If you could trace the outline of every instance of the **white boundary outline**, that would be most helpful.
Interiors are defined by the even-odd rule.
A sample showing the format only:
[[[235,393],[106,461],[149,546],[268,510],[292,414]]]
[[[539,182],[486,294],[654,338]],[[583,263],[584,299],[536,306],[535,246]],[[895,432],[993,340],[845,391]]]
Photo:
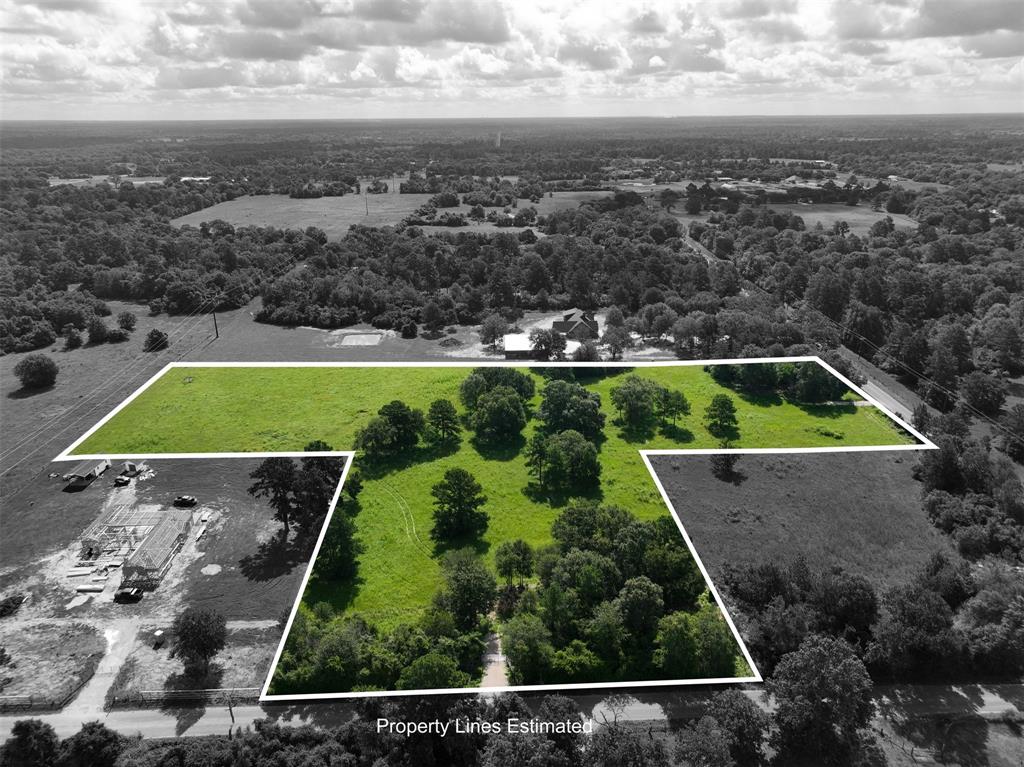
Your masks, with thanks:
[[[505,361],[475,361],[359,362],[355,361],[319,362],[170,362],[57,456],[54,461],[105,459],[115,460],[148,459],[251,458],[284,457],[337,457],[346,459],[344,467],[265,682],[261,690],[260,702],[310,701],[370,697],[570,690],[761,683],[763,679],[697,551],[650,461],[652,455],[686,456],[722,454],[781,454],[916,450],[937,449],[932,441],[817,356],[707,360],[649,360],[602,362],[553,362],[533,364]],[[480,367],[566,367],[631,368],[773,363],[781,362],[813,362],[819,364],[861,397],[918,440],[920,444],[786,448],[672,449],[637,450],[672,517],[752,672],[752,676],[740,677],[514,686],[270,695],[269,688],[339,500],[344,483],[355,458],[355,451],[150,453],[110,454],[72,454],[74,450],[173,368],[235,367],[239,368],[308,367],[380,367],[384,368],[431,367],[475,368]]]

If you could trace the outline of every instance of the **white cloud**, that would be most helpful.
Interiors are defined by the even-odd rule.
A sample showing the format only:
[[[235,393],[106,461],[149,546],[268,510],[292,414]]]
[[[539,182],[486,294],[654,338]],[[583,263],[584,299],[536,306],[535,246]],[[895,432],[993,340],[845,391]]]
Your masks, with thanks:
[[[231,106],[229,116],[266,115],[276,104],[281,116],[380,115],[406,110],[429,115],[610,113],[673,114],[683,109],[730,113],[801,110],[806,106],[825,112],[910,108],[934,111],[1020,108],[1021,62],[1024,51],[1024,18],[1017,0],[835,0],[724,0],[720,3],[623,0],[155,0],[143,3],[90,0],[35,0],[5,10],[0,28],[0,64],[8,118],[57,116],[92,105],[115,105],[134,116],[185,117]]]

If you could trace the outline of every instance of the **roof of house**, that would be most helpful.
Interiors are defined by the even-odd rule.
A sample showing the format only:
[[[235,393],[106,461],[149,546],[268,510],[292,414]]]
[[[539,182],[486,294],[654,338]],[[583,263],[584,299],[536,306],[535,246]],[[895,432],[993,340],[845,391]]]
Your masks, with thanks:
[[[101,467],[109,466],[107,459],[87,459],[77,464],[69,473],[71,476],[85,476]]]
[[[514,334],[508,334],[503,337],[503,347],[506,352],[525,351],[532,351],[532,346],[529,337],[526,333],[518,333]]]

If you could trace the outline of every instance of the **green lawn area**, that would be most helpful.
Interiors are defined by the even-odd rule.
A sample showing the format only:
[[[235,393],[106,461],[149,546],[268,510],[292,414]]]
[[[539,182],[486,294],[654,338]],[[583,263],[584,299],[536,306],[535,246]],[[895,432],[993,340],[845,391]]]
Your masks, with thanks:
[[[115,453],[295,451],[317,438],[340,450],[351,450],[357,430],[385,403],[396,398],[424,411],[438,397],[458,402],[458,385],[474,366],[422,367],[243,367],[173,368],[76,449],[76,453]],[[360,495],[361,510],[356,519],[358,535],[365,547],[355,585],[312,579],[303,600],[308,606],[325,601],[340,609],[355,609],[383,628],[414,619],[440,585],[440,571],[430,537],[432,501],[428,491],[451,466],[467,468],[485,488],[490,524],[480,548],[490,561],[499,542],[520,537],[535,546],[550,543],[550,527],[560,508],[532,500],[523,492],[530,480],[523,457],[513,450],[502,454],[478,451],[465,431],[459,449],[447,455],[431,455],[423,448],[421,458],[381,477],[368,478]],[[735,447],[766,448],[905,444],[912,440],[874,407],[856,407],[852,404],[804,407],[774,397],[746,398],[720,386],[698,364],[633,368],[633,372],[684,392],[692,406],[691,415],[680,419],[675,429],[644,435],[627,435],[615,424],[610,391],[630,369],[615,369],[611,375],[584,377],[588,370],[576,369],[580,382],[600,394],[607,417],[606,438],[599,450],[602,466],[601,501],[623,507],[644,520],[668,513],[639,453],[640,449],[693,449],[719,446],[702,422],[703,411],[715,394],[726,392],[737,402],[739,429]],[[538,394],[532,406],[539,405],[543,379],[535,372]],[[523,435],[528,439],[537,424],[532,420]]]

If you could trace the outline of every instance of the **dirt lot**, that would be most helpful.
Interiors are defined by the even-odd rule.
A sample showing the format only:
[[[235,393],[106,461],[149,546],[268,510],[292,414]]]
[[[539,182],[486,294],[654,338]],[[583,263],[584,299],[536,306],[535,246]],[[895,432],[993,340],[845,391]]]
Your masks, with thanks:
[[[168,638],[159,649],[155,649],[152,639],[154,628],[150,627],[140,630],[136,639],[135,648],[127,658],[107,694],[108,704],[119,699],[138,699],[138,693],[151,691],[263,687],[280,638],[280,630],[276,626],[261,628],[244,628],[229,630],[226,647],[214,659],[206,679],[196,679],[184,676],[181,660],[170,656],[172,638]]]
[[[284,195],[266,195],[242,197],[172,220],[173,225],[198,227],[201,223],[220,219],[237,226],[274,226],[280,228],[304,229],[309,226],[319,227],[332,239],[339,239],[346,234],[350,226],[357,224],[372,226],[396,225],[431,198],[431,194],[396,194],[392,193],[377,195],[350,195],[309,199],[294,199]],[[555,210],[577,207],[580,202],[609,194],[588,192],[556,192],[534,205],[539,215],[545,215]],[[424,227],[428,232],[487,232],[502,231],[489,222],[483,222],[462,227]],[[461,205],[444,211],[468,214],[471,206]],[[519,207],[531,206],[530,201],[520,200]],[[519,231],[519,228],[507,228],[503,231]]]
[[[93,626],[76,622],[25,622],[9,617],[0,620],[0,645],[11,657],[11,663],[0,667],[0,696],[31,696],[55,702],[61,702],[91,676],[106,650],[107,644],[101,632]]]
[[[724,564],[773,560],[786,562],[801,554],[816,566],[840,565],[848,571],[862,574],[879,586],[905,582],[935,550],[952,551],[946,539],[931,526],[920,507],[918,483],[910,475],[917,458],[906,452],[859,452],[803,455],[742,456],[735,469],[740,474],[736,482],[725,482],[713,477],[707,457],[655,456],[651,461],[698,552],[714,580],[719,582]]]
[[[272,538],[280,527],[266,503],[252,498],[246,491],[258,459],[226,459],[222,460],[148,460],[150,470],[124,489],[112,485],[116,466],[80,493],[63,493],[57,480],[41,487],[31,506],[6,509],[4,524],[16,515],[20,525],[34,532],[8,544],[16,563],[6,567],[0,578],[0,596],[26,594],[30,599],[12,616],[0,620],[0,646],[7,645],[14,656],[22,644],[35,648],[36,632],[31,626],[46,625],[63,646],[81,648],[83,641],[72,641],[60,634],[71,626],[98,638],[97,656],[83,664],[80,649],[72,660],[81,667],[73,671],[65,662],[53,679],[35,672],[22,681],[27,693],[59,698],[69,679],[90,677],[105,653],[104,670],[72,705],[102,701],[106,687],[117,672],[123,658],[138,650],[136,632],[138,625],[168,626],[186,606],[199,605],[222,613],[234,630],[250,629],[250,634],[239,633],[238,651],[221,654],[219,661],[225,680],[257,678],[261,685],[279,638],[276,622],[293,605],[309,554],[290,547],[264,554],[260,544]],[[66,577],[78,556],[78,537],[106,506],[127,503],[140,507],[167,508],[177,494],[195,494],[200,504],[193,509],[196,523],[159,587],[134,604],[115,604],[113,594],[121,580],[116,569],[98,594],[78,594],[75,587],[86,580]],[[206,531],[197,541],[200,514],[209,513]],[[102,635],[117,625],[110,648]],[[46,658],[48,643],[40,641],[40,658]],[[257,686],[251,680],[231,686]],[[4,694],[26,694],[7,689]]]

